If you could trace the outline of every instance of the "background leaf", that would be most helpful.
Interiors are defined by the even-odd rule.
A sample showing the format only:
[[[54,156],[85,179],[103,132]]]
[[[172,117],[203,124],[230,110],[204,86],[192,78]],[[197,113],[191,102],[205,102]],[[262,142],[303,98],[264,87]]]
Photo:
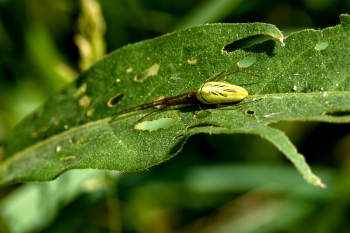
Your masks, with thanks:
[[[76,168],[91,168],[130,171],[144,169],[168,159],[176,154],[189,136],[199,132],[218,133],[257,133],[258,129],[270,123],[282,120],[316,120],[332,122],[349,122],[349,81],[347,77],[349,61],[344,54],[348,40],[348,16],[342,15],[342,25],[321,31],[307,30],[293,34],[285,40],[286,46],[282,47],[279,42],[270,40],[255,46],[232,52],[224,52],[221,48],[233,41],[257,34],[264,34],[279,38],[281,34],[272,26],[264,24],[209,25],[192,28],[155,39],[128,46],[114,52],[98,62],[89,70],[82,74],[77,82],[70,85],[62,92],[49,100],[47,104],[20,123],[10,137],[1,167],[2,184],[23,181],[36,181],[52,179],[66,170]],[[202,119],[194,119],[193,115],[197,111],[197,107],[181,108],[150,115],[146,119],[172,118],[178,121],[165,128],[152,131],[133,130],[134,125],[143,114],[137,113],[111,122],[111,116],[117,111],[143,103],[152,101],[161,96],[169,96],[185,92],[196,88],[209,76],[224,70],[233,71],[239,69],[236,63],[248,56],[256,57],[256,62],[244,70],[262,77],[258,79],[245,74],[239,74],[226,79],[230,82],[245,86],[252,98],[263,97],[261,101],[238,107],[212,109],[210,115]],[[323,185],[310,171],[305,163],[294,162],[299,154],[291,155],[294,149],[283,150],[280,142],[275,141],[276,146],[284,151],[308,181],[317,185]],[[160,65],[158,73],[139,82],[134,79],[156,64]],[[328,41],[328,46],[322,50],[314,49],[317,44]],[[115,106],[110,104],[115,96],[122,101]],[[268,139],[267,130],[260,130],[259,134]]]

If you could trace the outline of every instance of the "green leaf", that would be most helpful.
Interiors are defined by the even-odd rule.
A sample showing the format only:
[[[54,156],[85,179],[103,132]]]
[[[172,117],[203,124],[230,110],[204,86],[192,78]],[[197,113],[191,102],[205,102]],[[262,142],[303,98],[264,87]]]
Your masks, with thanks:
[[[313,174],[303,158],[284,134],[278,130],[271,128],[268,124],[285,120],[337,122],[350,122],[350,81],[349,77],[350,61],[349,45],[350,35],[350,16],[341,15],[341,25],[323,30],[304,30],[293,34],[285,39],[285,46],[281,45],[282,35],[274,26],[262,23],[242,24],[217,24],[194,27],[157,38],[124,47],[106,56],[81,75],[79,79],[51,98],[44,106],[33,113],[17,125],[9,139],[0,166],[0,184],[28,181],[44,181],[53,179],[66,170],[87,168],[126,171],[133,171],[145,169],[169,159],[179,152],[187,138],[196,133],[238,133],[257,134],[270,141],[290,159],[298,170],[309,183],[323,187],[322,181]],[[149,110],[133,112],[113,118],[114,113],[166,96],[172,96],[194,90],[206,79],[212,75],[224,71],[234,71],[239,69],[260,76],[260,78],[242,73],[238,73],[227,77],[226,81],[246,88],[250,94],[243,103],[247,104],[222,108],[213,107],[206,112],[200,112],[197,105],[159,111],[142,118]],[[223,51],[224,47],[234,41],[260,34],[278,38],[231,52]],[[153,123],[162,118],[162,126],[153,126],[147,130],[144,122]],[[248,57],[255,62],[244,66],[238,63]],[[249,102],[258,97],[263,100]],[[170,120],[166,124],[163,119]]]

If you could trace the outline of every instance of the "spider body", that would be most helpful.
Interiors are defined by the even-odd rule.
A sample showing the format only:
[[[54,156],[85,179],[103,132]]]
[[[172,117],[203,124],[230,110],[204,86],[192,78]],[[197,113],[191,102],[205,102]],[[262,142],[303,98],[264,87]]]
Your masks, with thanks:
[[[223,82],[206,82],[208,83],[203,83],[198,89],[196,92],[196,96],[197,100],[204,104],[225,104],[237,102],[241,101],[246,98],[248,94],[247,90],[242,87]]]

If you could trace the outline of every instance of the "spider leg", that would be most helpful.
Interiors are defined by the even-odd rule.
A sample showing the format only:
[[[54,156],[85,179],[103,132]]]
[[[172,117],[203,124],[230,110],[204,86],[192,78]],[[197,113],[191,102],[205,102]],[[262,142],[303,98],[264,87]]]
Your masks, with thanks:
[[[175,96],[169,97],[151,102],[139,105],[139,106],[134,107],[123,110],[114,114],[113,119],[114,119],[118,116],[124,114],[136,111],[138,111],[146,109],[153,107],[162,107],[159,109],[163,109],[162,106],[171,106],[173,102],[181,101],[177,99],[187,96],[188,96],[192,94],[193,96],[194,91],[190,91],[190,92],[183,93]]]
[[[204,83],[205,83],[214,78],[223,74],[225,71],[221,71],[223,72],[216,73],[212,75],[208,78],[205,80],[204,79]]]
[[[142,121],[144,118],[155,113],[165,110],[170,107],[173,106],[175,106],[183,104],[192,104],[194,103],[181,102],[177,102],[175,103],[174,101],[174,103],[161,107],[160,108],[153,111],[149,113],[148,113],[142,117],[138,120],[138,123]]]
[[[167,108],[169,106],[164,106],[166,105],[160,107],[160,108],[153,111],[145,115],[138,120],[137,123],[141,122],[144,118],[155,113],[163,110]]]
[[[202,108],[202,105],[198,103],[197,104],[197,105],[201,112],[202,111],[210,113],[211,111],[207,109]]]
[[[243,73],[258,77],[260,77],[260,76],[247,72],[246,72],[242,70],[235,70],[237,71],[230,72],[224,75],[220,76],[217,80],[218,81],[222,80],[222,79],[227,77],[233,74],[238,73]]]

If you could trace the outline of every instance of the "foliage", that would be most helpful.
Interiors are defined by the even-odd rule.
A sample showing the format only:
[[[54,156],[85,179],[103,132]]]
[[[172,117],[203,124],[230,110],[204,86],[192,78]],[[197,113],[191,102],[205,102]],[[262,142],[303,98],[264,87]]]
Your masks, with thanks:
[[[47,227],[46,232],[107,231],[140,232],[145,231],[169,232],[180,228],[180,232],[212,231],[217,232],[269,232],[274,231],[302,232],[309,228],[315,231],[339,232],[347,228],[348,196],[348,124],[319,124],[310,121],[348,122],[348,102],[343,98],[334,98],[336,90],[342,96],[346,95],[346,55],[347,48],[336,29],[344,29],[344,18],[341,26],[315,31],[311,30],[301,31],[302,28],[323,28],[339,23],[337,9],[347,9],[346,0],[317,2],[309,0],[295,6],[290,1],[234,2],[224,1],[189,1],[185,4],[176,2],[100,1],[107,25],[107,50],[111,51],[125,44],[155,37],[181,27],[216,21],[237,22],[266,22],[275,24],[287,35],[292,31],[300,31],[286,38],[285,48],[274,40],[241,49],[241,40],[233,43],[234,47],[226,46],[227,56],[234,62],[228,66],[215,60],[212,54],[197,60],[191,58],[187,66],[180,67],[181,72],[173,84],[182,83],[172,90],[159,88],[152,92],[148,98],[141,99],[135,94],[144,91],[138,89],[125,95],[124,100],[108,114],[103,111],[99,114],[106,120],[119,110],[159,98],[158,94],[173,95],[193,89],[211,75],[227,68],[236,68],[241,54],[247,54],[257,62],[242,68],[261,77],[239,74],[228,77],[226,81],[246,87],[250,94],[249,101],[260,96],[262,100],[237,107],[219,108],[209,108],[212,114],[202,114],[196,106],[179,108],[152,114],[142,120],[147,123],[159,122],[159,119],[181,119],[172,124],[150,132],[132,129],[136,126],[146,127],[136,122],[148,111],[136,112],[119,118],[110,124],[129,122],[128,127],[142,135],[169,131],[181,121],[189,124],[193,122],[222,123],[227,132],[214,135],[223,127],[219,125],[209,128],[209,124],[193,125],[185,130],[185,135],[178,134],[178,141],[188,139],[181,152],[169,161],[146,171],[114,175],[100,171],[70,171],[61,176],[54,182],[2,187],[0,208],[3,219],[0,218],[0,232],[8,232],[6,225],[14,232],[33,231]],[[16,122],[75,76],[78,53],[72,42],[73,35],[77,33],[75,13],[78,6],[72,1],[26,1],[25,6],[21,6],[21,1],[0,1],[0,48],[2,55],[0,59],[0,140],[4,138]],[[291,152],[297,152],[288,137],[305,157],[313,170],[329,186],[324,190],[306,185],[281,155],[276,148],[258,136],[248,135],[254,130],[271,130],[271,132],[257,132],[270,140],[284,139]],[[160,63],[158,75],[149,78],[138,85],[146,88],[156,84],[159,79],[164,81],[162,88],[172,84],[166,83],[176,72],[167,72],[170,76],[162,76],[164,65]],[[254,125],[249,129],[244,124],[240,129],[229,127],[231,123],[247,118],[253,123],[262,116],[265,121]],[[291,44],[299,51],[310,45],[301,56],[285,64]],[[129,67],[124,68],[122,77],[134,77],[153,65],[141,62],[139,72],[124,73]],[[275,53],[260,53],[268,45]],[[77,98],[75,103],[86,104],[86,98]],[[51,153],[62,152],[62,147],[53,147]],[[46,134],[52,127],[45,132],[45,127],[33,132]],[[279,105],[274,92],[286,105]],[[210,134],[189,135],[203,130]],[[296,38],[304,40],[301,44],[292,43]],[[281,77],[289,77],[295,82],[289,83]],[[337,82],[337,77],[344,77],[345,83]],[[266,89],[256,89],[262,84],[268,84]],[[312,73],[299,69],[305,65]],[[328,38],[327,43],[317,43],[323,38]],[[74,146],[85,141],[73,140]],[[236,116],[234,120],[228,119],[228,115]],[[205,57],[209,64],[201,64]],[[300,80],[312,81],[307,85]],[[331,32],[339,36],[328,37]],[[331,105],[318,105],[313,103],[326,103]],[[329,81],[317,86],[322,80]],[[329,98],[334,102],[321,101]],[[28,214],[22,216],[24,208]],[[25,163],[25,169],[32,169]],[[1,156],[5,148],[0,148]]]
[[[275,144],[294,164],[307,181],[315,185],[324,186],[320,180],[312,174],[304,159],[281,132],[266,126],[270,123],[283,120],[318,120],[332,122],[348,122],[349,118],[346,113],[350,110],[348,91],[350,87],[347,77],[349,61],[343,51],[347,49],[348,40],[349,16],[341,15],[342,25],[321,31],[306,30],[290,35],[285,42],[287,46],[283,47],[274,41],[268,41],[258,45],[228,53],[221,48],[231,42],[254,35],[263,34],[281,38],[281,34],[272,26],[264,24],[209,25],[192,28],[155,39],[122,48],[107,56],[81,75],[77,81],[50,99],[44,107],[33,113],[16,127],[9,139],[0,172],[3,184],[21,181],[42,181],[52,179],[64,171],[75,168],[89,168],[128,171],[142,170],[166,160],[178,153],[186,139],[191,135],[199,133],[247,133],[260,135]],[[195,89],[207,77],[222,70],[229,71],[239,69],[235,64],[249,56],[255,57],[257,61],[246,70],[264,78],[249,85],[248,89],[252,97],[263,99],[237,108],[211,109],[211,114],[201,119],[196,119],[193,108],[178,109],[148,116],[149,121],[165,118],[173,119],[177,122],[165,128],[151,131],[132,129],[140,114],[124,117],[110,118],[116,111],[154,100],[160,96],[169,96]],[[248,77],[234,79],[239,83],[249,83]],[[157,68],[155,73],[144,75],[153,67]],[[321,50],[317,46],[321,43],[328,43]]]

